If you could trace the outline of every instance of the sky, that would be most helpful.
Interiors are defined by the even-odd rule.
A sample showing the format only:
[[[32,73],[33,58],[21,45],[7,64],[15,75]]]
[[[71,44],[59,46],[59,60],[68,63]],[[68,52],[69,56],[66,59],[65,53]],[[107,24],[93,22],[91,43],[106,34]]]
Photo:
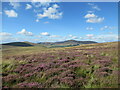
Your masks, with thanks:
[[[31,1],[33,2],[2,2],[2,10],[0,13],[1,16],[2,14],[2,32],[0,32],[0,36],[2,36],[1,41],[2,39],[2,43],[27,41],[36,43],[41,42],[55,42],[68,40],[89,41],[104,42],[108,42],[117,41],[118,39],[118,3],[116,2],[53,2],[34,2],[35,0]],[[51,0],[46,0],[49,1]]]

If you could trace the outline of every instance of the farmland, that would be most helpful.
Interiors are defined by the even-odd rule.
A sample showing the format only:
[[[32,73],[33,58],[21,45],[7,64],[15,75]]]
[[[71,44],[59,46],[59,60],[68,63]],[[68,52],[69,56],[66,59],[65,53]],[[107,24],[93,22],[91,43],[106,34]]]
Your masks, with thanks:
[[[2,77],[3,83],[2,83],[4,88],[117,88],[118,86],[118,42],[110,42],[106,43],[99,43],[82,45],[70,47],[69,47],[48,48],[41,45],[37,46],[25,47],[17,47],[13,46],[5,48],[3,48],[2,53],[3,53],[2,62]]]

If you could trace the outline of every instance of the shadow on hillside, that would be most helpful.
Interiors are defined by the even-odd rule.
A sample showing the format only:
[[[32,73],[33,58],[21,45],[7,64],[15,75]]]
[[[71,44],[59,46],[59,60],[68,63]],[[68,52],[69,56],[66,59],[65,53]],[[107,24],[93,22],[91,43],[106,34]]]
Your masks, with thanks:
[[[14,42],[12,43],[1,44],[3,45],[16,46],[25,47],[34,46],[28,43],[22,42]]]

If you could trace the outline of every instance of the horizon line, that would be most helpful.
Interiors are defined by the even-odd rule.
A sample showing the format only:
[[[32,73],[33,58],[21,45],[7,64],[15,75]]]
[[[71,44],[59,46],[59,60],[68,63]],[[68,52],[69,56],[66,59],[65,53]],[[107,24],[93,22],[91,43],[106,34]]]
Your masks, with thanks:
[[[29,42],[29,43],[36,43],[37,44],[42,42],[42,43],[45,43],[46,41],[40,41],[40,42],[30,42],[30,41],[15,41],[15,42]],[[97,41],[92,41],[92,42],[96,42],[96,43],[107,43],[107,42],[120,42],[119,40],[118,41],[105,41],[105,42],[97,42]],[[48,43],[55,43],[55,42],[64,42],[64,41],[70,41],[70,40],[64,40],[64,41],[49,41]],[[14,43],[14,41],[13,42],[4,42],[4,43],[0,42],[0,44],[6,44],[6,43]],[[73,41],[79,41],[79,40],[73,40]],[[86,41],[83,41],[83,42],[86,42]],[[91,41],[89,40],[89,41]],[[88,40],[87,40],[88,41]]]

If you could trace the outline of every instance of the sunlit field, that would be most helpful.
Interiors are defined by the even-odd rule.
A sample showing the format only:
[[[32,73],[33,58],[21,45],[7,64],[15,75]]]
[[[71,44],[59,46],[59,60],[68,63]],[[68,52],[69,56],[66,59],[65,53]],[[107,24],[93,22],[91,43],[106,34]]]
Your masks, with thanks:
[[[118,86],[118,42],[111,42],[107,43],[100,43],[83,45],[70,47],[53,48],[49,48],[41,46],[21,47],[17,47],[13,46],[9,47],[4,47],[3,45],[3,51],[2,49],[3,54],[2,67],[2,72],[3,78],[2,76],[3,82],[3,87],[6,88],[117,88]]]

